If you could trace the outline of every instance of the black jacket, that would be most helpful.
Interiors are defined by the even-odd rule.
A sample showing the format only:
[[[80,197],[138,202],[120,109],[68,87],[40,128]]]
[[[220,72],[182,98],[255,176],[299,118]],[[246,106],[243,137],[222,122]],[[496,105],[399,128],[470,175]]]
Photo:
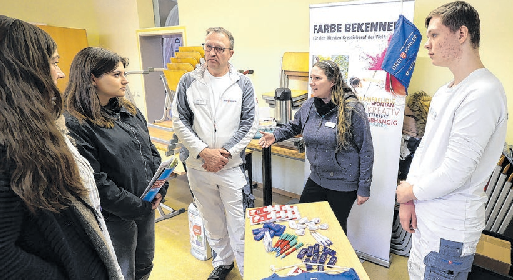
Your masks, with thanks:
[[[86,120],[81,123],[69,113],[65,113],[66,125],[80,152],[90,163],[94,170],[96,182],[100,196],[102,211],[106,220],[120,218],[130,220],[149,215],[152,211],[150,202],[144,201],[140,198],[161,162],[159,153],[151,141],[145,118],[138,109],[136,115],[132,115],[124,108],[119,106],[117,99],[113,98],[103,109],[116,120],[113,128],[102,128]],[[168,183],[159,192],[165,197]]]
[[[72,199],[71,205],[59,213],[38,209],[36,215],[30,212],[23,201],[12,189],[10,183],[15,164],[7,162],[5,147],[0,144],[0,279],[39,279],[44,280],[77,279],[109,279],[108,266],[112,267],[115,263],[102,261],[102,254],[107,254],[107,246],[102,239],[102,235],[91,206],[81,199]],[[111,275],[110,279],[115,279],[115,275]],[[110,260],[116,261],[113,255]]]

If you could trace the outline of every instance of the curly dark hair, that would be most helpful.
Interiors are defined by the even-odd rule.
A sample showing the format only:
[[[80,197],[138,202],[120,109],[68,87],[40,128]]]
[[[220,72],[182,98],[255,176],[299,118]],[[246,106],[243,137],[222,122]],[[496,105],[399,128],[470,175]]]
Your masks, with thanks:
[[[418,91],[413,93],[409,94],[406,100],[406,105],[412,112],[415,122],[415,126],[417,133],[417,137],[422,138],[424,134],[427,121],[428,112],[430,103],[432,98],[426,92],[422,91]]]

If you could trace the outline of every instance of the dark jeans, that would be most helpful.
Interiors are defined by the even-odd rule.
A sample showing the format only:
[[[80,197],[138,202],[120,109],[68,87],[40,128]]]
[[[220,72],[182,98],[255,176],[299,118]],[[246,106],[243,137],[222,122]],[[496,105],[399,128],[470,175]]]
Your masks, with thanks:
[[[116,217],[110,217],[105,221],[114,247],[117,258],[123,274],[126,280],[139,279],[148,279],[153,267],[153,262],[155,247],[155,215],[153,210],[151,215],[135,220],[123,220]]]
[[[310,179],[312,178],[308,178],[303,191],[300,198],[299,203],[306,203],[324,201],[328,201],[329,204],[336,217],[345,233],[347,234],[347,219],[349,215],[351,209],[357,197],[357,191],[352,191],[346,192],[330,190],[322,187]]]

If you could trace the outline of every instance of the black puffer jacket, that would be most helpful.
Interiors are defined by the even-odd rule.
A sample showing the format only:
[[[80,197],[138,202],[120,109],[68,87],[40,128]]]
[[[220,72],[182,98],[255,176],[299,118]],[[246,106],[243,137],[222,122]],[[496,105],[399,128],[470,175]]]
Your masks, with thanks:
[[[150,139],[147,123],[142,113],[138,110],[136,115],[132,115],[113,98],[104,108],[116,121],[113,128],[102,128],[86,120],[81,123],[73,116],[68,113],[65,114],[66,124],[71,136],[75,139],[78,150],[90,163],[93,169],[100,196],[102,211],[107,221],[119,218],[131,220],[148,215],[152,211],[150,202],[143,201],[140,197],[156,171],[161,161],[160,155]],[[159,192],[165,197],[168,183]]]

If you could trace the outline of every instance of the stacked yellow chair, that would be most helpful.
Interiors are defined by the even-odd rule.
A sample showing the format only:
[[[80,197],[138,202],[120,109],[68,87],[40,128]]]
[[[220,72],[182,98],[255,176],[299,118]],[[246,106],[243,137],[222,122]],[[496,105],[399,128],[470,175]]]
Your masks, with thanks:
[[[167,138],[172,137],[173,139],[169,141],[166,146],[160,149],[165,151],[166,156],[173,155],[176,148],[177,141],[173,132],[172,123],[170,116],[171,104],[178,86],[178,84],[181,78],[185,73],[193,71],[203,58],[204,52],[203,47],[180,47],[179,52],[175,52],[175,57],[171,58],[169,63],[166,64],[166,68],[163,72],[167,88],[164,109],[164,116],[159,120],[155,121],[155,125],[149,126],[150,130],[150,134],[158,135],[158,131],[153,131],[160,129],[167,133]]]
[[[175,91],[177,87],[179,81],[182,75],[186,73],[194,70],[204,56],[204,49],[200,46],[192,46],[190,47],[179,47],[179,52],[175,52],[175,57],[170,58],[171,62],[167,64],[167,70],[164,70],[166,81],[170,90]]]

